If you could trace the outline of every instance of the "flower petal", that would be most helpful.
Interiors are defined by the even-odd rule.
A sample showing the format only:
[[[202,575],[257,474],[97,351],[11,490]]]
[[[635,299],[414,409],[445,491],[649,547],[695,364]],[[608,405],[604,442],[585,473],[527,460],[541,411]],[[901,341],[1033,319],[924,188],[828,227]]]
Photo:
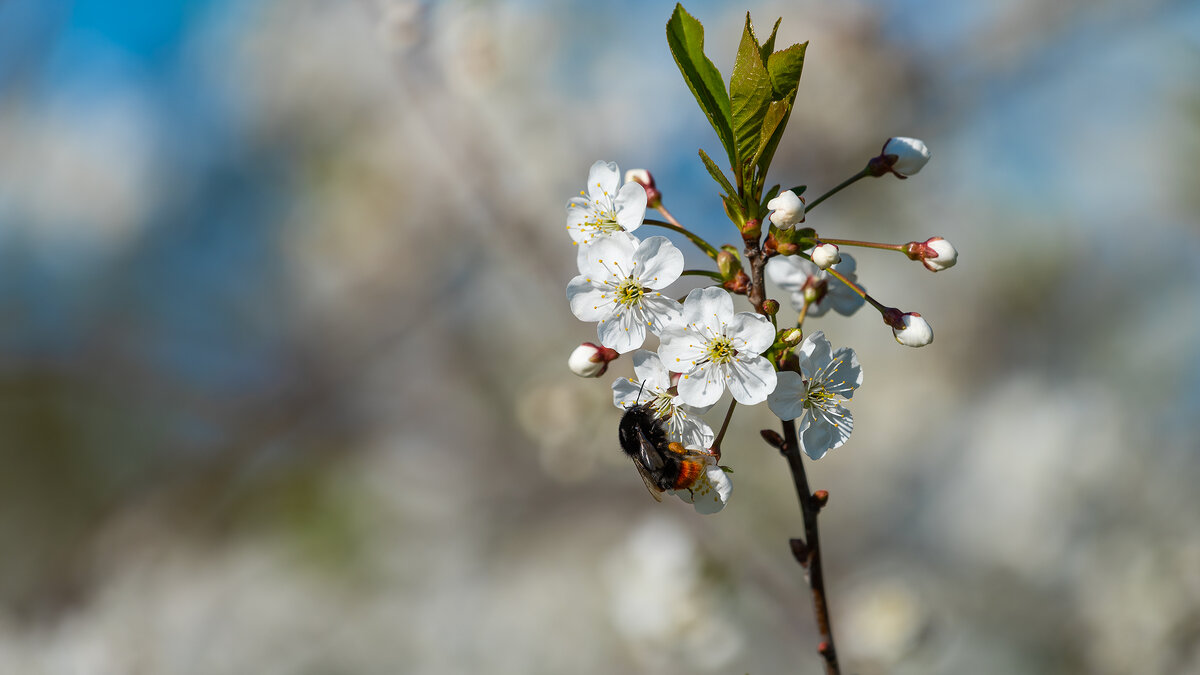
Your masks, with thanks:
[[[800,291],[810,277],[816,275],[820,270],[812,263],[801,256],[793,255],[791,256],[778,256],[770,259],[766,266],[766,275],[771,281],[787,291]],[[842,256],[845,261],[846,256]]]
[[[708,424],[684,410],[677,408],[672,416],[679,418],[673,422],[679,429],[679,436],[675,439],[686,447],[701,448],[708,449],[715,440],[715,434]]]
[[[734,308],[732,296],[722,288],[710,287],[693,289],[684,300],[682,318],[684,326],[707,338],[722,334],[726,325],[734,317]]]
[[[777,385],[777,374],[774,368],[767,359],[757,355],[745,358],[740,354],[735,360],[729,363],[729,373],[727,385],[735,400],[746,405],[753,405],[765,401]]]
[[[834,423],[820,416],[806,416],[801,426],[800,433],[800,440],[802,448],[809,457],[816,460],[824,456],[829,450],[839,447],[845,443],[853,429],[853,417],[849,410],[837,406],[838,422]]]
[[[627,353],[641,346],[645,340],[646,328],[645,324],[638,320],[632,312],[622,311],[618,309],[612,316],[598,323],[598,336],[602,344],[621,353]]]
[[[798,430],[802,450],[813,460],[821,459],[831,447],[833,442],[832,427],[814,418],[810,415],[805,415],[801,420]]]
[[[627,377],[621,377],[613,382],[612,386],[614,407],[624,410],[631,406],[636,405],[640,402],[645,402],[652,393],[648,394],[649,382],[644,389],[641,382]]]
[[[773,413],[782,420],[791,420],[802,416],[805,410],[804,402],[807,391],[800,374],[790,371],[778,371],[777,376],[777,384],[775,390],[769,395],[767,400],[768,406]]]
[[[656,335],[660,335],[666,330],[681,324],[682,307],[678,302],[659,293],[656,292],[643,297],[641,303],[642,315],[651,331]]]
[[[621,178],[617,164],[613,162],[605,162],[599,159],[590,167],[587,185],[588,193],[593,201],[600,201],[606,205],[616,197]]]
[[[671,284],[679,278],[684,268],[684,254],[664,236],[652,236],[642,241],[633,254],[632,259],[634,267],[635,278],[648,288],[659,290]]]
[[[628,182],[621,186],[615,197],[616,222],[627,231],[636,230],[643,222],[647,205],[647,194],[644,187],[636,182]]]
[[[797,350],[801,371],[805,379],[811,379],[817,376],[830,362],[832,358],[832,347],[822,331],[818,331],[806,337]]]
[[[748,352],[759,355],[773,344],[776,334],[776,330],[768,319],[764,315],[748,312],[739,312],[729,322],[726,335],[734,340],[735,347],[740,352]]]
[[[633,354],[632,359],[635,374],[639,381],[646,383],[646,391],[652,394],[666,391],[670,386],[670,375],[657,353],[647,350],[639,350]]]
[[[577,261],[580,273],[591,278],[599,285],[605,283],[617,284],[631,273],[633,266],[633,255],[636,244],[627,237],[602,237],[595,240],[580,251]]]
[[[677,325],[666,329],[659,334],[660,342],[658,353],[662,361],[669,371],[685,373],[693,369],[699,361],[706,357],[705,342],[695,333]],[[689,401],[690,405],[697,405]]]
[[[833,365],[827,372],[825,378],[827,391],[838,394],[847,399],[852,398],[855,389],[860,386],[863,380],[863,373],[855,352],[852,348],[844,347],[833,354]]]
[[[612,315],[615,309],[614,295],[599,288],[585,276],[581,275],[572,279],[567,286],[567,297],[569,301],[572,313],[582,321],[601,321]]]
[[[708,361],[696,367],[682,376],[677,385],[680,397],[685,403],[695,406],[702,406],[714,404],[719,400],[725,389],[727,377],[724,368]]]

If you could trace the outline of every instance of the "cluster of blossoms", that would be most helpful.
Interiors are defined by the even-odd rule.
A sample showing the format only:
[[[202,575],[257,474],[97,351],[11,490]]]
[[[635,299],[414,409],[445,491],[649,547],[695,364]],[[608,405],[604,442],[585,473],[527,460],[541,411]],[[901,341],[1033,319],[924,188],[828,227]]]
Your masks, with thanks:
[[[786,293],[799,316],[796,327],[779,330],[774,312],[736,312],[729,283],[692,289],[681,302],[661,292],[681,278],[685,263],[683,253],[665,236],[636,237],[633,233],[643,225],[648,204],[661,209],[661,196],[647,171],[630,171],[623,185],[617,164],[598,160],[589,170],[587,190],[567,204],[567,230],[576,245],[579,274],[566,285],[571,310],[579,320],[597,323],[598,344],[583,342],[567,360],[572,371],[583,377],[600,377],[621,354],[632,353],[634,377],[618,377],[612,386],[614,406],[623,410],[649,402],[670,439],[693,451],[704,453],[712,470],[704,472],[690,488],[672,491],[704,512],[717,511],[728,499],[731,483],[719,465],[719,438],[702,418],[728,391],[735,402],[750,406],[764,402],[781,420],[798,420],[801,449],[814,460],[846,443],[853,428],[853,415],[844,405],[862,382],[862,371],[853,348],[834,349],[821,331],[802,337],[801,323],[831,310],[849,317],[870,300],[879,308],[899,344],[917,347],[932,342],[932,331],[920,314],[878,306],[857,281],[855,258],[839,249],[847,243],[902,251],[934,272],[953,266],[958,253],[941,237],[898,246],[811,238],[810,245],[787,256],[776,251],[764,266],[767,277]],[[918,172],[930,155],[922,142],[896,137],[871,164],[902,177]],[[773,235],[794,244],[796,225],[805,221],[804,199],[789,189],[768,201]],[[651,333],[659,339],[656,352],[642,348]]]
[[[577,247],[578,275],[566,285],[570,309],[579,320],[596,323],[598,344],[586,341],[570,356],[569,365],[578,376],[599,377],[619,355],[633,353],[634,377],[619,377],[613,384],[613,405],[625,411],[620,441],[654,494],[669,490],[707,513],[722,508],[730,493],[729,479],[720,465],[721,443],[735,405],[766,404],[783,421],[795,420],[798,447],[814,461],[847,442],[854,419],[845,405],[862,382],[862,371],[853,348],[834,349],[822,332],[805,333],[804,322],[832,311],[848,317],[868,304],[875,308],[899,344],[916,348],[932,343],[933,331],[921,314],[882,305],[858,281],[855,258],[841,250],[849,246],[898,251],[936,273],[955,265],[958,252],[943,238],[892,244],[826,237],[807,224],[807,214],[823,201],[861,178],[890,175],[903,179],[918,173],[931,156],[922,140],[891,137],[857,174],[811,202],[805,202],[805,187],[765,189],[765,176],[795,98],[806,43],[773,52],[775,35],[760,44],[748,20],[729,91],[713,87],[715,68],[702,53],[702,26],[678,6],[667,27],[668,42],[681,71],[728,153],[732,179],[701,149],[701,159],[723,192],[721,200],[745,247],[714,246],[678,222],[663,204],[663,196],[648,170],[633,170],[623,177],[615,163],[597,161],[589,171],[584,191],[567,203],[566,229]],[[684,236],[710,258],[715,269],[685,269],[685,255],[665,236],[642,236],[644,226],[655,226]],[[765,279],[786,293],[798,316],[794,323],[779,321],[779,302],[766,296]],[[732,400],[717,433],[700,418],[728,393]],[[683,298],[664,292],[684,275],[710,279],[713,284],[691,289]],[[753,311],[735,311],[734,295],[744,295]],[[646,220],[647,208],[656,209],[665,220]],[[658,343],[655,349],[643,348],[652,334]]]

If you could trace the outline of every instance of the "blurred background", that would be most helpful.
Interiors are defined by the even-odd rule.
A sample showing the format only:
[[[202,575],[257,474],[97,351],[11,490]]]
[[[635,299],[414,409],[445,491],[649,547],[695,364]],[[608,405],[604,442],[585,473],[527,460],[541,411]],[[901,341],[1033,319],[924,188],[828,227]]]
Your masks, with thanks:
[[[632,372],[623,358],[600,380],[579,380],[564,367],[567,354],[596,333],[569,313],[564,285],[576,272],[563,209],[597,158],[652,170],[673,214],[716,243],[736,240],[695,149],[721,150],[675,67],[662,31],[673,3],[417,0],[9,0],[0,4],[0,672],[20,674],[233,673],[821,673],[810,601],[786,540],[803,532],[784,461],[757,437],[772,421],[765,406],[739,409],[725,446],[735,490],[725,511],[705,518],[677,499],[654,504],[617,446],[610,380]],[[933,346],[905,350],[869,310],[805,323],[858,352],[866,379],[851,405],[857,422],[851,442],[809,467],[812,485],[832,493],[821,523],[835,633],[847,673],[1200,673],[1200,183],[1200,4],[1157,0],[753,2],[743,5],[693,0],[686,6],[707,28],[707,53],[727,76],[747,9],[763,37],[782,15],[779,46],[809,40],[805,75],[771,181],[822,192],[859,169],[894,134],[925,139],[934,160],[915,178],[865,180],[814,211],[808,223],[828,236],[901,242],[942,234],[959,248],[959,266],[935,276],[899,255],[857,251],[859,279],[885,303],[924,314],[937,332]]]

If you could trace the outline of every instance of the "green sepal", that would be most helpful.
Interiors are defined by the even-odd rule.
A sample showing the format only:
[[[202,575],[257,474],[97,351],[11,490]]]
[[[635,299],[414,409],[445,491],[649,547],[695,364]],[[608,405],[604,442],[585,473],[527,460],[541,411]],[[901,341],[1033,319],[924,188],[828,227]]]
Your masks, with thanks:
[[[721,196],[726,214],[740,231],[745,227],[746,219],[742,204],[736,197],[726,196]]]
[[[668,45],[685,81],[716,132],[729,157],[731,166],[738,166],[733,129],[730,97],[725,87],[722,75],[703,52],[704,32],[702,25],[678,3],[666,27]]]
[[[713,160],[707,154],[703,149],[699,149],[699,154],[706,168],[715,181],[719,184],[729,197],[736,198],[737,193],[734,187]]]
[[[762,198],[759,205],[759,218],[763,218],[769,210],[766,205],[770,201],[780,194],[780,185],[776,184],[767,191]]]

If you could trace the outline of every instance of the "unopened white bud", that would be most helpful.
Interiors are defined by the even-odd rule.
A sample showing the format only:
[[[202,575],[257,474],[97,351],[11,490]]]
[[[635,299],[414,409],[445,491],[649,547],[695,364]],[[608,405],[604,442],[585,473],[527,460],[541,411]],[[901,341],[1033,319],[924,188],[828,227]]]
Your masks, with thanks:
[[[941,237],[934,237],[924,242],[926,254],[921,257],[924,266],[931,271],[936,272],[944,270],[956,264],[958,253],[950,242]]]
[[[904,313],[900,318],[903,325],[903,329],[893,328],[893,333],[897,342],[902,345],[912,347],[923,347],[933,342],[933,331],[928,322],[918,313]]]
[[[648,187],[653,187],[654,185],[653,179],[648,171],[644,169],[631,169],[626,171],[625,176],[625,183],[636,182]]]
[[[781,193],[767,203],[767,208],[773,210],[770,216],[770,220],[776,227],[783,228],[790,227],[805,220],[804,201],[789,189]]]
[[[618,357],[618,353],[614,350],[590,343],[581,343],[568,358],[568,368],[575,374],[581,377],[590,378],[598,377],[604,374],[610,361]]]
[[[918,139],[903,137],[893,137],[888,140],[883,149],[883,155],[895,155],[898,159],[889,167],[895,172],[903,176],[910,176],[919,172],[929,160],[931,155],[925,144]]]
[[[819,245],[814,248],[811,254],[811,260],[820,270],[825,270],[841,261],[839,249],[835,244],[824,243]]]

